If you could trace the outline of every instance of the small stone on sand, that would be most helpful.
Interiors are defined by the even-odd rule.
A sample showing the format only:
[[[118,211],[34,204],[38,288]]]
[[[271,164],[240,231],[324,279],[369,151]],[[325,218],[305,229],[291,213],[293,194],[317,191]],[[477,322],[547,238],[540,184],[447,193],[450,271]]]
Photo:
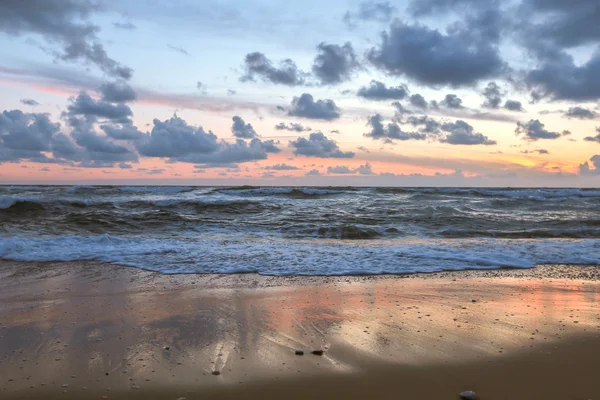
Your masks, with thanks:
[[[216,375],[220,375],[220,371],[214,371],[213,370],[212,375],[218,376]]]
[[[313,350],[311,353],[314,355],[322,356],[324,353],[324,351],[322,350]]]
[[[295,355],[299,355],[300,356],[304,355],[304,351],[300,350],[296,350],[295,353]]]
[[[472,391],[466,391],[459,394],[460,398],[464,400],[476,400],[477,398],[476,393]]]

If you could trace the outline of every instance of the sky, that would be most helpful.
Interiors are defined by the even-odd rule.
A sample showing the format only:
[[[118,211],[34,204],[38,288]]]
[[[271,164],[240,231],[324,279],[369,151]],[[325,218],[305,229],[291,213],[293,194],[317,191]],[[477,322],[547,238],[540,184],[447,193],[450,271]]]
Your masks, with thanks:
[[[263,185],[315,185],[600,187],[600,3],[596,0],[410,0],[402,1],[306,0],[299,2],[224,0],[131,0],[12,0],[0,2],[0,183]]]

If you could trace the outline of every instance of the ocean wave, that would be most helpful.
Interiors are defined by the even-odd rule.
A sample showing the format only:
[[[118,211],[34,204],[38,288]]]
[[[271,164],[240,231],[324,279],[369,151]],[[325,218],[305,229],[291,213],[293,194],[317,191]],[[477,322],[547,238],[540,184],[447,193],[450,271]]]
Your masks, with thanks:
[[[123,192],[153,193],[177,193],[190,192],[196,189],[193,187],[189,187],[167,186],[124,186],[122,187],[118,187],[119,190]]]
[[[267,275],[332,275],[363,274],[393,274],[449,270],[513,268],[528,268],[540,264],[600,264],[600,242],[593,240],[493,240],[469,241],[445,239],[436,241],[432,240],[413,243],[392,242],[385,245],[365,245],[346,242],[329,243],[316,243],[308,241],[250,240],[228,236],[227,240],[206,239],[182,240],[119,237],[106,234],[92,237],[72,236],[62,236],[51,238],[13,237],[0,239],[0,258],[22,261],[65,261],[94,260],[143,268],[168,274],[187,273],[219,273],[256,272]]]
[[[271,188],[261,187],[241,187],[237,188],[226,188],[214,189],[214,192],[221,193],[225,193],[230,195],[251,197],[254,196],[260,197],[273,196],[282,196],[298,198],[307,197],[314,197],[343,194],[347,192],[347,190],[315,188],[310,188],[306,187],[302,188],[279,188],[275,187]]]

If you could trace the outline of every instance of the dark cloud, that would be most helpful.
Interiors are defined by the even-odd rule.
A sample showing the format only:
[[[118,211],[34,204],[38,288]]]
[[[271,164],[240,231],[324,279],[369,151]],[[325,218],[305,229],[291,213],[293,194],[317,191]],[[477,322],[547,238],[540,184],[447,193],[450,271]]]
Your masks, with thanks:
[[[597,129],[596,127],[597,134],[594,136],[589,136],[584,138],[585,141],[600,143],[600,127],[598,127]]]
[[[462,99],[460,99],[457,95],[453,94],[447,94],[444,99],[440,103],[442,106],[453,109],[458,109],[463,108],[462,103]]]
[[[504,103],[504,108],[510,111],[516,111],[520,112],[524,111],[523,107],[521,102],[514,100],[506,100],[505,105]]]
[[[116,28],[126,30],[133,30],[137,29],[136,25],[130,22],[116,22],[112,25]]]
[[[289,116],[296,116],[311,119],[334,120],[340,117],[340,111],[333,100],[328,99],[315,101],[312,95],[304,92],[300,97],[294,97],[292,101],[291,108],[288,113]]]
[[[504,64],[499,55],[498,48],[488,39],[477,33],[475,28],[467,27],[451,30],[447,35],[422,25],[409,25],[399,21],[394,21],[389,30],[382,33],[380,45],[369,50],[367,57],[378,68],[393,76],[406,76],[424,85],[447,85],[456,86],[471,85],[482,79],[496,76],[504,70]]]
[[[499,108],[502,100],[502,93],[500,87],[494,82],[489,82],[488,84],[482,93],[483,97],[486,99],[482,105],[482,107],[488,108],[495,109]]]
[[[34,106],[40,105],[39,104],[39,102],[35,101],[37,100],[29,99],[21,99],[20,102],[25,105]]]
[[[322,175],[320,171],[316,169],[312,169],[305,174],[307,176],[318,176]]]
[[[102,100],[107,102],[122,103],[133,101],[137,99],[137,95],[134,89],[126,83],[121,81],[116,82],[111,82],[102,84],[99,88],[99,91],[102,97]]]
[[[190,55],[188,51],[183,48],[171,45],[172,44],[167,44],[167,47],[181,54],[188,55],[188,56]]]
[[[257,133],[256,132],[250,123],[246,124],[242,118],[238,116],[232,117],[233,123],[231,129],[231,131],[235,137],[245,139],[251,139],[257,137]]]
[[[458,120],[453,123],[446,123],[441,126],[442,131],[447,132],[446,136],[440,140],[440,142],[455,145],[494,145],[498,142],[489,139],[485,136],[483,134],[474,132],[474,128],[463,120]]]
[[[600,175],[600,155],[596,155],[592,156],[589,162],[587,161],[580,165],[579,168],[579,174],[582,175]],[[592,165],[594,168],[590,168]]]
[[[596,112],[582,107],[576,106],[570,108],[566,111],[564,115],[568,118],[585,119],[596,119],[600,115]],[[600,74],[600,69],[599,72]]]
[[[246,54],[245,61],[245,74],[239,79],[242,81],[256,81],[257,77],[266,82],[291,86],[296,86],[304,84],[306,73],[299,70],[294,62],[290,59],[286,59],[281,62],[279,67],[275,67],[271,61],[263,54],[259,52]]]
[[[397,122],[401,122],[403,118],[404,115],[409,115],[414,113],[410,110],[405,108],[400,102],[397,101],[392,103],[392,106],[394,106],[396,110],[395,113],[395,119]]]
[[[309,127],[306,127],[299,123],[291,123],[287,124],[283,122],[281,122],[275,126],[276,131],[277,130],[285,130],[299,132],[309,131],[313,130]]]
[[[237,91],[230,89],[227,90],[227,95],[230,96],[236,95],[237,93]]]
[[[264,167],[265,170],[284,171],[291,170],[297,170],[301,169],[295,166],[282,163],[283,164],[278,164]]]
[[[327,169],[327,173],[330,174],[354,174],[355,170],[350,169],[348,166],[339,165],[332,167],[333,166],[329,166]]]
[[[350,42],[346,42],[343,46],[332,44],[327,44],[323,42],[317,46],[318,53],[314,61],[312,68],[312,72],[322,85],[330,85],[342,83],[350,79],[352,75],[360,66],[355,53]]]
[[[415,107],[422,109],[427,109],[428,106],[427,102],[423,96],[419,94],[414,94],[410,96],[410,103]]]
[[[203,163],[205,164],[194,165],[194,168],[199,169],[231,169],[235,170],[240,169],[238,165],[234,163]]]
[[[327,138],[322,132],[315,132],[310,134],[308,139],[301,137],[289,143],[290,147],[294,148],[294,155],[303,155],[308,157],[331,158],[353,158],[356,153],[350,152],[345,152],[341,150],[336,142]]]
[[[397,9],[388,2],[380,2],[366,1],[360,3],[357,11],[347,11],[342,20],[351,28],[355,28],[360,21],[389,22],[393,16]]]
[[[437,134],[440,132],[441,124],[435,120],[427,116],[411,116],[407,118],[407,123],[411,125],[419,128],[419,132],[431,134]]]
[[[211,163],[215,164],[232,163],[241,163],[260,160],[264,160],[268,158],[268,153],[277,153],[281,151],[273,140],[263,141],[257,138],[247,141],[238,138],[234,143],[220,141],[216,151],[209,153],[190,153],[184,156],[179,157],[173,160],[194,163]]]
[[[125,163],[119,163],[118,166],[120,169],[131,169],[133,168],[132,165]]]
[[[446,13],[450,11],[463,11],[466,9],[476,9],[488,7],[496,1],[476,0],[413,0],[408,7],[408,11],[414,16],[427,16]]]
[[[66,116],[83,116],[87,118],[102,118],[110,120],[114,122],[118,122],[127,123],[131,121],[129,119],[133,114],[131,110],[126,104],[114,104],[101,100],[95,101],[87,92],[83,91],[75,98],[70,98],[71,102],[67,108]]]
[[[54,52],[55,56],[64,61],[81,61],[95,65],[108,75],[128,79],[132,76],[132,70],[109,57],[99,39],[97,35],[99,28],[90,21],[90,17],[95,13],[101,10],[97,2],[89,0],[51,0],[37,1],[33,4],[29,1],[12,1],[0,1],[0,32],[15,36],[34,34],[42,36],[48,43],[60,45],[61,49]]]
[[[54,136],[60,131],[60,124],[51,122],[48,115],[36,113],[24,113],[19,110],[4,110],[0,116],[0,162],[27,160],[39,162],[47,162],[48,158],[43,152],[47,152],[51,150],[51,143]]]
[[[524,134],[526,140],[533,141],[540,139],[556,139],[564,135],[557,132],[552,132],[545,129],[545,125],[536,119],[537,120],[531,120],[526,123],[517,123],[517,127],[515,131],[516,135]]]
[[[384,140],[391,141],[398,140],[402,141],[411,140],[424,140],[428,137],[425,133],[411,132],[404,132],[398,124],[394,123],[388,123],[386,127],[383,123],[383,118],[380,114],[376,114],[368,118],[367,126],[371,128],[370,132],[364,134],[363,136],[378,140]]]
[[[405,98],[408,94],[408,89],[406,85],[402,85],[394,87],[387,87],[383,82],[372,80],[369,86],[360,88],[357,93],[358,96],[368,99],[375,100],[401,100]]]

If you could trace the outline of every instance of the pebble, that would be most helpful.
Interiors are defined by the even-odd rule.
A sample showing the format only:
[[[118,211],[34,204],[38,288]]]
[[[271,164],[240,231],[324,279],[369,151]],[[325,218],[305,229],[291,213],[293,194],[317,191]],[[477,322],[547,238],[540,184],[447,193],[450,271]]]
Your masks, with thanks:
[[[460,398],[464,400],[476,400],[477,398],[477,396],[475,392],[471,391],[466,391],[459,394]]]
[[[295,353],[295,355],[299,355],[300,356],[304,355],[304,351],[300,350],[296,350]]]
[[[212,375],[218,376],[216,375],[220,375],[220,371],[214,371],[213,370]]]
[[[314,355],[322,356],[324,353],[324,351],[322,350],[313,350],[311,353]]]

